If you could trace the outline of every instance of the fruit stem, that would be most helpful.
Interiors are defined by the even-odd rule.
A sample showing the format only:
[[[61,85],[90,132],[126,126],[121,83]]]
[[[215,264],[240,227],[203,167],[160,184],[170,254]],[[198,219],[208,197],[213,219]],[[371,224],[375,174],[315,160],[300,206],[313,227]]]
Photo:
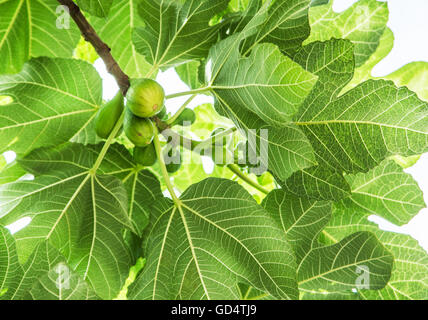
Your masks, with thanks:
[[[265,194],[268,194],[269,192],[270,191],[266,189],[260,185],[256,182],[251,179],[245,174],[243,173],[237,165],[233,164],[229,164],[228,166],[227,164],[228,169],[229,169],[236,175],[245,182],[256,189]]]
[[[174,116],[167,120],[166,122],[169,126],[170,125],[175,121],[177,120],[177,119],[180,115],[186,108],[190,103],[197,95],[195,94],[194,93],[191,97],[186,100],[186,101],[179,109],[174,115]]]
[[[166,99],[170,99],[183,96],[190,95],[194,95],[206,92],[211,90],[211,87],[202,87],[202,88],[186,91],[173,94],[167,95],[166,94]]]
[[[105,143],[100,153],[97,158],[95,163],[92,169],[91,170],[92,174],[95,174],[102,162],[109,148],[123,124],[124,119],[125,115],[125,111],[123,111],[120,117],[114,127],[108,138]]]
[[[159,134],[157,130],[156,130],[153,143],[154,143],[155,148],[157,156],[160,166],[163,178],[169,192],[175,204],[179,209],[181,205],[181,203],[177,196],[176,195],[169,176],[168,173],[164,160],[162,153],[162,149],[159,138]]]

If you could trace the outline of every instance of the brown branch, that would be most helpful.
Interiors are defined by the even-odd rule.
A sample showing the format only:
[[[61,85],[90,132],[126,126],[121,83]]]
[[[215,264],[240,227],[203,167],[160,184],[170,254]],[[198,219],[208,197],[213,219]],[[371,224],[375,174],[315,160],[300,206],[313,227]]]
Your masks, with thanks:
[[[109,46],[101,40],[94,29],[87,20],[82,13],[77,5],[71,0],[58,0],[59,3],[69,8],[69,12],[71,16],[79,28],[85,40],[91,43],[100,57],[101,57],[105,64],[108,72],[114,76],[119,87],[122,93],[125,95],[130,85],[129,81],[129,77],[125,74],[111,54],[111,50]]]

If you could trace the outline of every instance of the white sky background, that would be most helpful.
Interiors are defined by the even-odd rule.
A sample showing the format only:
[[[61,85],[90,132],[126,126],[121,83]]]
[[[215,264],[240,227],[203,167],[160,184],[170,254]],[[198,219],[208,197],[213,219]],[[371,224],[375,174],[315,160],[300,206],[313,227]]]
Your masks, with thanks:
[[[388,25],[393,31],[395,38],[394,47],[391,53],[373,69],[373,76],[384,76],[413,61],[428,61],[428,41],[427,37],[428,23],[428,0],[386,0],[389,6],[390,16]],[[419,241],[420,245],[428,252],[428,209],[424,209],[407,225],[398,227],[378,217],[371,217],[371,221],[378,223],[381,229],[409,234]],[[416,165],[405,171],[411,174],[419,184],[424,193],[425,200],[428,204],[428,154],[424,154]],[[167,94],[189,90],[172,69],[158,75],[158,80],[164,87]],[[114,96],[118,89],[113,77],[107,73],[102,62],[99,60],[94,64],[104,80],[104,99],[110,99]],[[334,0],[334,7],[335,11],[345,10],[358,0]],[[167,111],[174,112],[188,97],[181,97],[167,101]],[[200,96],[193,100],[189,107],[194,107],[203,103],[212,102],[212,98],[205,96]],[[15,232],[24,226],[18,225],[9,229]],[[6,154],[7,161],[13,160],[14,155]]]

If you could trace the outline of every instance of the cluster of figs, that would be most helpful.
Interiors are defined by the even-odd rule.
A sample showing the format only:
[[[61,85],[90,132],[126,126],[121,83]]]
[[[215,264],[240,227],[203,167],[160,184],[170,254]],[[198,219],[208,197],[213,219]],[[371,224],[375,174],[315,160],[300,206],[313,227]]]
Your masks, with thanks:
[[[165,106],[165,92],[161,85],[152,79],[145,78],[132,80],[131,85],[126,95],[126,102],[120,90],[114,98],[103,105],[98,112],[95,121],[95,127],[96,133],[100,138],[105,139],[109,137],[125,109],[125,115],[123,125],[123,130],[130,142],[134,145],[133,154],[134,160],[139,164],[145,166],[151,166],[155,164],[157,160],[157,154],[153,140],[157,129],[156,128],[152,118],[156,116],[162,120],[167,119],[167,114]],[[190,125],[194,122],[196,117],[194,111],[186,108],[171,125]],[[166,165],[168,172],[172,173],[177,171],[180,167],[182,161],[174,161]],[[169,159],[174,157],[173,152],[178,151],[170,148],[168,152]]]

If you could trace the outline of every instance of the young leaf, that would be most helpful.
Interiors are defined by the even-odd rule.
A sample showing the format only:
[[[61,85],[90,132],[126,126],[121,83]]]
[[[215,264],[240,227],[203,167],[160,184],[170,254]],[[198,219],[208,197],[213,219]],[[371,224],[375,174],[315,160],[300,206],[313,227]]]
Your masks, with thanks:
[[[140,53],[146,58],[148,62],[157,67],[164,68],[182,63],[193,59],[202,58],[206,56],[210,47],[217,39],[217,33],[219,26],[209,26],[208,22],[214,15],[226,9],[228,2],[227,0],[200,0],[198,1],[188,0],[182,3],[175,1],[147,0],[142,0],[139,5],[138,9],[140,15],[145,22],[145,26],[134,29],[132,39],[136,49]]]
[[[0,76],[0,94],[11,96],[14,101],[6,106],[0,106],[0,152],[12,150],[19,154],[26,154],[32,150],[39,147],[64,143],[74,136],[86,126],[96,114],[97,109],[102,101],[101,97],[102,89],[100,76],[90,64],[77,60],[41,58],[36,58],[27,63],[20,74]]]
[[[1,14],[0,25],[0,55],[2,59],[0,66],[0,74],[19,73],[24,63],[32,57],[44,56],[55,57],[71,57],[73,50],[78,42],[80,37],[77,27],[71,23],[69,17],[65,11],[59,10],[59,3],[54,0],[41,0],[37,1],[23,0],[0,1],[0,10]]]
[[[391,80],[398,86],[405,86],[416,93],[417,93],[419,98],[425,101],[428,101],[428,90],[426,86],[426,77],[428,73],[428,62],[413,62],[408,64],[396,71],[384,77],[386,79]]]
[[[239,280],[279,298],[294,299],[298,296],[295,280],[295,266],[292,251],[281,231],[265,212],[243,188],[236,183],[225,179],[210,178],[192,186],[181,196],[179,207],[174,206],[170,201],[163,201],[156,206],[147,241],[147,264],[139,277],[130,289],[130,297],[134,299],[216,299],[220,298],[239,299],[239,293],[236,286]]]
[[[356,65],[360,66],[364,64],[376,50],[386,27],[389,13],[387,3],[380,2],[375,0],[360,0],[344,12],[336,13],[333,10],[333,0],[328,4],[321,6],[312,6],[310,10],[310,16],[311,34],[305,43],[307,44],[316,41],[325,41],[334,38],[341,38],[351,40],[355,46],[355,57]]]

